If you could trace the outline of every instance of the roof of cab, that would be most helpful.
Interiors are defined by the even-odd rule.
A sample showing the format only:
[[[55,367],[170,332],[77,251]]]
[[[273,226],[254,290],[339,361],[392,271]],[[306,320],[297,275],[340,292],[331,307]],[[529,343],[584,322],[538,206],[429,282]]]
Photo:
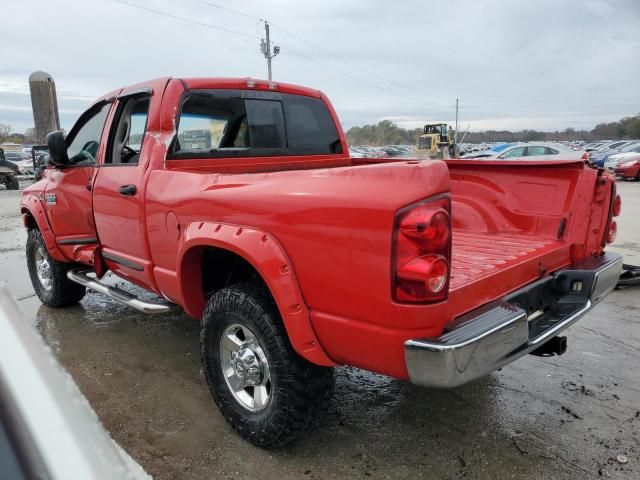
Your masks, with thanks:
[[[194,89],[240,89],[263,90],[271,90],[279,92],[316,97],[321,97],[322,93],[318,90],[291,84],[247,77],[248,78],[181,78],[179,79],[187,90]]]
[[[185,90],[212,89],[254,90],[263,91],[272,91],[320,98],[324,95],[318,90],[297,85],[279,82],[275,82],[262,79],[255,79],[250,77],[242,78],[191,77],[186,78],[162,77],[155,79],[126,86],[114,90],[98,98],[94,103],[110,100],[118,96],[123,90],[127,90],[133,87],[142,86],[148,83],[165,80],[167,82],[172,80],[181,82]]]

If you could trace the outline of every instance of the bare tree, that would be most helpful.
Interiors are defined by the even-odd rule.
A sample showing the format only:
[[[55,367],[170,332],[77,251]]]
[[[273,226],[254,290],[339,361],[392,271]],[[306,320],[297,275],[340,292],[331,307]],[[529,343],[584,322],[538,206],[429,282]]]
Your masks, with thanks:
[[[35,127],[33,127],[25,130],[25,143],[31,143],[33,144],[38,143],[36,131]]]
[[[11,126],[7,124],[1,124],[0,122],[0,142],[4,142],[11,134],[12,130]]]

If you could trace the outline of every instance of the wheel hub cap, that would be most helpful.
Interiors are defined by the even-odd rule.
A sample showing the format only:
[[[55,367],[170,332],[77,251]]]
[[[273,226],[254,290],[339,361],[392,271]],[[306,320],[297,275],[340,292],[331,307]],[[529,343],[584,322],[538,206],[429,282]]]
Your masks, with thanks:
[[[248,327],[238,324],[234,324],[225,329],[220,340],[220,358],[222,370],[226,383],[237,402],[245,409],[255,412],[266,408],[271,398],[271,379],[269,365],[266,355],[254,333]]]
[[[254,386],[260,383],[263,368],[257,357],[257,354],[248,345],[247,347],[231,352],[231,365],[236,375],[243,380],[244,386]]]
[[[36,272],[38,279],[43,289],[47,291],[51,289],[52,280],[52,276],[51,267],[48,259],[40,247],[38,247],[35,252],[35,262]]]

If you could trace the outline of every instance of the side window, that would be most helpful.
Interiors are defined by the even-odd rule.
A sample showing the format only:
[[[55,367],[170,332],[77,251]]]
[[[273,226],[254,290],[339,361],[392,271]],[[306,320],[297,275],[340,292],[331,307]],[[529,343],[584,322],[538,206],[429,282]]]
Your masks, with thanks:
[[[524,156],[525,150],[526,147],[518,147],[510,150],[509,150],[500,156],[500,158],[507,158],[520,157]]]
[[[126,97],[119,102],[110,141],[107,157],[104,164],[121,165],[137,165],[146,129],[150,102],[150,97]]]
[[[530,146],[528,147],[527,148],[527,156],[542,156],[546,154],[546,148],[542,146]]]
[[[67,154],[71,164],[76,164],[83,163],[88,164],[95,163],[99,148],[102,134],[111,103],[105,103],[89,116],[76,130],[75,126],[67,140]]]
[[[560,152],[552,148],[548,147],[546,147],[545,150],[545,155],[556,155]]]

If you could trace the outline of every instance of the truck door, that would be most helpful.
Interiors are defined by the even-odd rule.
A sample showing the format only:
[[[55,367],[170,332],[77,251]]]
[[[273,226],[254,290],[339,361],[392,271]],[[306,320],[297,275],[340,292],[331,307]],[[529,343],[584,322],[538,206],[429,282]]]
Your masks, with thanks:
[[[155,290],[152,272],[152,266],[146,240],[146,227],[142,202],[144,198],[144,179],[153,145],[152,141],[145,141],[146,132],[153,129],[151,111],[155,100],[159,105],[164,86],[152,81],[149,87],[124,89],[117,98],[114,116],[106,145],[105,154],[93,185],[93,208],[95,224],[102,250],[102,256],[111,270],[137,284]]]
[[[92,107],[80,117],[66,139],[69,165],[64,168],[50,169],[47,175],[48,180],[44,192],[44,201],[47,217],[59,247],[69,259],[77,260],[75,253],[79,250],[77,246],[98,244],[92,215],[91,200],[91,183],[97,167],[97,162],[103,153],[101,149],[101,141],[105,124],[112,105],[110,101],[102,101]]]

